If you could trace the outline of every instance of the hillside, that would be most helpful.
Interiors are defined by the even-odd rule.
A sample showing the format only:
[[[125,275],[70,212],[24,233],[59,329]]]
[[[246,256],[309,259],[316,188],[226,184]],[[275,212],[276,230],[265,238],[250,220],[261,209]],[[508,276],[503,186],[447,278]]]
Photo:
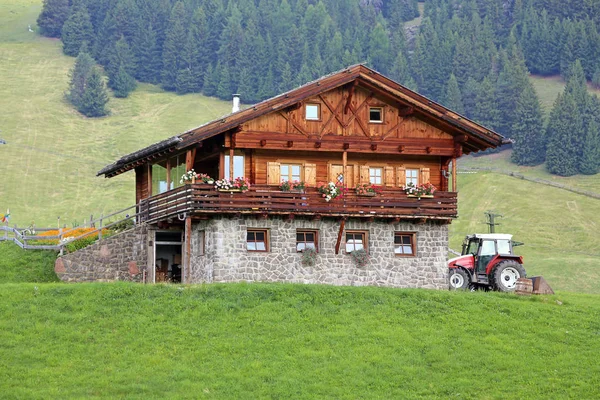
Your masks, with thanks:
[[[9,398],[288,398],[300,399],[412,398],[597,398],[600,394],[597,381],[600,368],[596,358],[600,351],[598,315],[600,311],[599,296],[567,294],[527,298],[495,293],[456,293],[416,290],[290,285],[235,284],[188,287],[123,284],[66,285],[62,284],[1,284],[0,297],[0,338],[0,392]]]

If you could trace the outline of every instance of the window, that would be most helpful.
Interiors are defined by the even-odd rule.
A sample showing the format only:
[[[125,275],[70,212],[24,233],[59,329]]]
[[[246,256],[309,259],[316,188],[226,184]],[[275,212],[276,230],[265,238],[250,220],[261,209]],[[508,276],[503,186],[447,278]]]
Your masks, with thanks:
[[[269,251],[268,250],[268,230],[264,229],[247,229],[247,251],[265,252]]]
[[[497,249],[498,254],[511,254],[510,249],[510,241],[508,240],[500,239],[502,240],[497,240],[497,245],[498,251]]]
[[[318,104],[306,104],[305,109],[305,116],[307,120],[320,120],[320,105]]]
[[[382,183],[383,168],[369,168],[369,182],[374,185],[381,185]]]
[[[367,231],[347,231],[346,234],[346,252],[349,253],[353,251],[362,249],[366,250],[368,249],[367,240]]]
[[[197,254],[201,256],[205,256],[205,231],[203,230],[197,232],[197,243],[196,241],[197,249]]]
[[[296,247],[298,252],[300,252],[307,248],[312,248],[318,251],[318,238],[317,231],[311,230],[297,230],[297,242]]]
[[[394,253],[399,256],[416,256],[416,234],[408,232],[394,232]]]
[[[291,181],[289,182],[297,181],[301,181],[301,169],[302,171],[301,165],[281,164],[280,167],[280,177],[281,181]]]
[[[186,157],[184,153],[165,160],[160,161],[152,165],[152,195],[163,193],[183,185],[180,181],[181,177],[185,172],[185,161]]]
[[[495,255],[496,254],[495,243],[493,240],[483,240],[480,255],[481,256]]]
[[[238,177],[244,177],[244,155],[234,155],[234,172],[233,177],[230,177],[230,157],[227,153],[224,158],[224,178],[233,180]]]
[[[418,180],[419,173],[419,169],[406,169],[406,185],[410,184],[411,182],[416,187],[419,183],[419,178]]]
[[[381,107],[370,107],[369,110],[369,122],[374,123],[382,123],[383,121],[383,108]]]

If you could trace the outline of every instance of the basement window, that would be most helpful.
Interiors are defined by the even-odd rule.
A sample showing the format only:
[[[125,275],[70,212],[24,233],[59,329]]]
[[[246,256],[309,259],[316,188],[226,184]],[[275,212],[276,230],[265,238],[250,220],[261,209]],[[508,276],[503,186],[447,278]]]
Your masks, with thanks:
[[[394,232],[394,253],[398,256],[416,256],[416,234],[413,232]]]
[[[367,231],[346,231],[346,252],[351,253],[352,251],[364,249],[366,252],[368,248],[367,239]]]
[[[383,121],[383,108],[381,107],[370,107],[369,110],[369,122],[372,123],[382,123]]]
[[[268,229],[247,229],[247,251],[252,252],[267,252],[269,243],[268,238]]]
[[[315,103],[311,103],[313,104],[306,104],[305,109],[305,116],[306,120],[320,120],[320,105]]]

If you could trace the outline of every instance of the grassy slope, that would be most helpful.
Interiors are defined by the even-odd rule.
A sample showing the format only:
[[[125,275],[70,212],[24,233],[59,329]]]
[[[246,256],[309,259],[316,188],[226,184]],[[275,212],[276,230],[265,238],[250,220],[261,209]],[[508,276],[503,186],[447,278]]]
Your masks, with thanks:
[[[110,99],[111,115],[100,119],[87,119],[76,112],[62,99],[68,85],[68,73],[75,59],[62,55],[60,41],[40,37],[27,31],[27,24],[33,25],[41,8],[41,0],[1,0],[0,5],[0,90],[0,137],[7,141],[8,145],[0,147],[0,211],[10,207],[13,222],[23,226],[34,220],[39,227],[54,224],[59,215],[63,223],[81,222],[91,214],[98,215],[134,204],[133,173],[109,180],[95,176],[96,172],[122,155],[186,130],[230,111],[229,103],[197,95],[179,96],[164,92],[153,85],[141,85],[129,99]]]
[[[58,282],[59,280],[54,271],[54,263],[56,259],[56,252],[50,251],[26,251],[9,242],[0,242],[0,283],[45,282]]]
[[[600,396],[599,381],[600,324],[596,316],[600,313],[600,300],[597,296],[566,294],[549,297],[522,298],[494,293],[454,293],[433,291],[291,285],[232,284],[189,287],[116,284],[61,285],[57,284],[3,285],[0,295],[0,338],[0,392],[8,398],[293,398],[297,399],[330,398],[345,399],[368,398],[596,398]]]

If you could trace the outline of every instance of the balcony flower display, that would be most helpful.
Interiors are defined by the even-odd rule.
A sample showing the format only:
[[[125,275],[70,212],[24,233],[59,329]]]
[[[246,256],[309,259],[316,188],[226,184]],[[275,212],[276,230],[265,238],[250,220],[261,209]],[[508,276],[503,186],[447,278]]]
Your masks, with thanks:
[[[279,187],[281,191],[285,192],[294,191],[302,192],[305,188],[305,182],[303,181],[293,180],[295,181],[290,181],[284,180],[286,181],[282,181]]]
[[[333,181],[328,183],[320,183],[318,188],[318,192],[321,193],[326,202],[328,202],[343,194],[343,188],[337,185]]]
[[[197,178],[198,180],[198,175],[194,170],[193,168],[182,175],[180,182],[182,184],[190,183],[194,183]]]
[[[434,192],[437,190],[435,186],[429,182],[415,186],[412,182],[403,187],[403,189],[407,195],[420,198],[423,197],[433,197]]]
[[[215,189],[222,191],[237,191],[244,192],[248,191],[250,187],[250,183],[246,178],[242,177],[236,177],[233,181],[225,178],[220,180],[215,181]]]
[[[208,175],[203,173],[202,173],[198,175],[196,179],[199,180],[203,183],[211,185],[214,184],[215,180]]]
[[[380,187],[368,183],[366,184],[357,184],[355,188],[356,194],[360,196],[374,196],[379,193],[380,193],[381,189]]]

